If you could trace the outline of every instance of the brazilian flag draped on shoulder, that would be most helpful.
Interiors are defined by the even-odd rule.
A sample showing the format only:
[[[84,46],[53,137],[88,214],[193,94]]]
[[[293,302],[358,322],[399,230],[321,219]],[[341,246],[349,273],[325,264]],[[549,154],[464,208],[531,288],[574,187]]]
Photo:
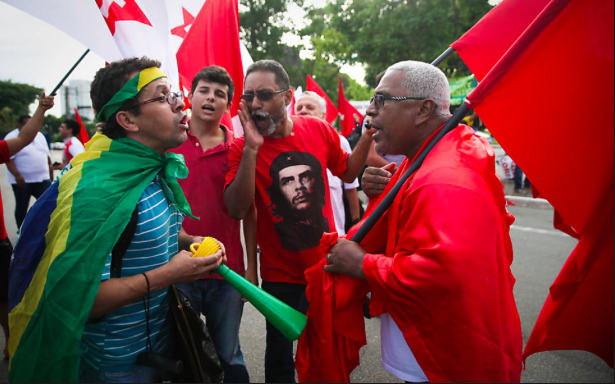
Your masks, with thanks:
[[[176,178],[186,178],[188,172],[182,156],[173,154],[161,155],[136,141],[125,138],[114,140],[98,133],[86,146],[86,151],[75,157],[71,163],[72,168],[61,175],[31,209],[22,227],[21,235],[16,245],[10,270],[9,307],[10,338],[9,347],[11,357],[9,375],[10,382],[78,382],[82,333],[99,288],[101,276],[108,256],[129,221],[142,193],[158,174],[167,197],[184,213],[193,216]]]

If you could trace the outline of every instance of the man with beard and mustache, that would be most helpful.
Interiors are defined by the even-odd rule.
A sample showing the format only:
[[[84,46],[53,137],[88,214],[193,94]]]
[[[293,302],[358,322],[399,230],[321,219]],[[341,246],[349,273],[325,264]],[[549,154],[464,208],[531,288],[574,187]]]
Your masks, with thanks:
[[[239,116],[245,132],[244,137],[237,139],[231,148],[224,200],[231,216],[236,219],[243,219],[255,201],[258,213],[257,224],[257,241],[261,249],[261,275],[263,289],[292,307],[306,313],[308,305],[305,292],[307,282],[304,275],[305,270],[320,262],[322,256],[316,242],[314,247],[298,251],[288,249],[276,230],[276,225],[283,220],[274,213],[275,203],[266,191],[274,184],[271,173],[271,166],[282,153],[293,152],[312,155],[321,166],[307,177],[303,172],[287,175],[288,179],[297,177],[322,179],[325,186],[325,202],[323,207],[316,211],[312,211],[310,221],[316,223],[320,214],[326,218],[329,228],[335,228],[325,171],[328,168],[345,182],[352,182],[363,168],[372,139],[370,130],[364,134],[351,156],[341,148],[339,136],[330,125],[314,117],[287,116],[287,109],[293,96],[288,75],[282,66],[274,61],[266,60],[254,63],[247,71]],[[267,322],[267,345],[265,357],[265,381],[270,382],[294,382],[293,343],[287,340],[271,323]],[[312,239],[323,233],[305,233]],[[324,232],[326,228],[322,227],[316,232]]]

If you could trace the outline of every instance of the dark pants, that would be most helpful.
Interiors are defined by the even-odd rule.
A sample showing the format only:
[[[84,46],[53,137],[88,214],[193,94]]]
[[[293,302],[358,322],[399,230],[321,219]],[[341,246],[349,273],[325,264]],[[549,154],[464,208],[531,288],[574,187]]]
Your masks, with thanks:
[[[33,195],[37,200],[51,185],[51,180],[47,180],[39,183],[27,183],[25,187],[21,187],[16,184],[12,184],[15,197],[15,218],[18,229],[20,228],[26,216],[29,207],[30,199]]]
[[[531,184],[528,178],[526,176],[524,183],[522,181],[524,174],[520,167],[516,165],[515,170],[514,176],[515,190],[523,189],[521,187],[530,188]]]
[[[265,366],[265,382],[270,383],[295,383],[295,369],[293,353],[293,342],[290,341],[267,320],[266,325],[267,334],[266,339]],[[262,286],[263,290],[295,309],[305,314],[309,306],[305,293],[306,285],[287,283],[275,283],[263,281]]]

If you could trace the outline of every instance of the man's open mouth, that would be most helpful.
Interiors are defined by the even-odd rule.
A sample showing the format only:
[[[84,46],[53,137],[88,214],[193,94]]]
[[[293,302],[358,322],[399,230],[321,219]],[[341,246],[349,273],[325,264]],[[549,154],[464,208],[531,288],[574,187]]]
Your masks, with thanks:
[[[215,112],[215,108],[214,108],[211,106],[210,106],[207,105],[202,107],[202,110],[206,111]]]

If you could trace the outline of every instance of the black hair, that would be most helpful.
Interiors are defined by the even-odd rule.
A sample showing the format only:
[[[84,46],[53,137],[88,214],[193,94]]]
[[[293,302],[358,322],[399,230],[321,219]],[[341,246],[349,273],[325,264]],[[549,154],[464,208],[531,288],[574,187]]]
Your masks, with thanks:
[[[26,114],[19,116],[17,121],[19,125],[22,125],[26,119],[30,119],[31,117],[30,115]]]
[[[231,77],[226,69],[222,67],[218,66],[210,66],[204,68],[196,74],[192,82],[191,92],[194,93],[198,85],[199,81],[203,80],[204,81],[216,83],[228,86],[228,103],[231,103],[234,95],[235,89],[234,83]]]
[[[160,62],[146,57],[140,58],[130,58],[114,62],[98,70],[92,83],[90,93],[94,111],[99,112],[113,97],[130,79],[133,74],[149,68],[162,66]],[[113,139],[121,138],[126,136],[126,131],[119,124],[116,118],[117,112],[111,116],[102,129],[102,133]],[[118,111],[128,111],[134,115],[140,115],[140,107],[130,107],[132,100],[128,100]]]
[[[289,77],[283,66],[279,62],[272,60],[262,60],[256,62],[249,67],[246,73],[245,78],[247,79],[250,73],[255,72],[269,72],[275,74],[275,81],[278,86],[282,89],[291,89]]]
[[[67,128],[71,130],[73,136],[78,137],[81,129],[81,125],[75,120],[71,119],[65,119],[62,123],[66,125]]]
[[[287,219],[295,216],[291,206],[282,194],[279,181],[279,173],[284,169],[292,166],[301,165],[306,165],[311,167],[314,173],[315,183],[314,192],[318,199],[316,209],[322,214],[322,210],[326,203],[326,189],[324,180],[322,174],[322,165],[315,156],[309,153],[291,151],[280,154],[271,164],[270,169],[270,176],[272,180],[272,184],[267,190],[271,200],[272,215]]]

